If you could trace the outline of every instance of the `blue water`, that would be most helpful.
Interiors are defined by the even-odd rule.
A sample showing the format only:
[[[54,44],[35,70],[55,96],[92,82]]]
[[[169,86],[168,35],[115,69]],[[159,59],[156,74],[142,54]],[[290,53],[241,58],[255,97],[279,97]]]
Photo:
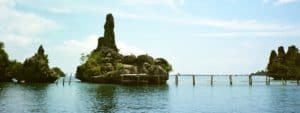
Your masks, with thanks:
[[[281,81],[272,81],[270,86],[265,85],[265,77],[254,77],[253,86],[248,86],[247,77],[237,77],[233,76],[233,86],[229,86],[228,77],[214,77],[214,85],[210,86],[210,77],[196,77],[196,85],[192,86],[192,77],[179,77],[179,82],[177,86],[174,81],[174,77],[170,77],[167,85],[144,85],[140,86],[126,85],[100,84],[95,84],[76,82],[72,82],[70,86],[66,83],[63,87],[61,82],[58,84],[25,84],[3,83],[0,84],[0,112],[5,113],[17,113],[24,112],[29,113],[34,112],[47,113],[74,113],[121,112],[134,112],[138,113],[143,112],[149,112],[156,113],[160,112],[165,113],[171,112],[172,113],[243,113],[296,113],[300,112],[300,86],[297,86],[295,82],[291,81],[290,80],[286,86],[281,85]]]

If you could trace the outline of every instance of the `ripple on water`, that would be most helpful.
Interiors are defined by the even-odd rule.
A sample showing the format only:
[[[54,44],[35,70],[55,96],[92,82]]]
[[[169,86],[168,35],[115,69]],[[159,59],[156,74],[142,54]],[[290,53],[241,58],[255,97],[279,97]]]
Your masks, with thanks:
[[[168,85],[159,86],[155,85],[144,85],[140,86],[128,85],[98,84],[81,83],[75,82],[70,85],[40,84],[24,84],[2,83],[0,85],[0,112],[10,113],[29,112],[52,113],[60,112],[61,113],[110,112],[176,112],[207,112],[216,113],[223,112],[227,113],[234,112],[243,112],[247,113],[258,112],[272,113],[277,112],[300,112],[300,87],[292,84],[285,86],[281,86],[280,83],[273,83],[273,85],[269,86],[264,85],[264,83],[253,83],[252,87],[243,82],[237,82],[245,80],[243,79],[234,78],[234,85],[230,87],[226,81],[219,83],[221,79],[216,78],[216,83],[212,88],[206,78],[197,78],[196,86],[192,86],[191,79],[182,77],[181,78],[178,86],[175,86],[174,81],[169,81]],[[170,80],[174,80],[171,76]]]

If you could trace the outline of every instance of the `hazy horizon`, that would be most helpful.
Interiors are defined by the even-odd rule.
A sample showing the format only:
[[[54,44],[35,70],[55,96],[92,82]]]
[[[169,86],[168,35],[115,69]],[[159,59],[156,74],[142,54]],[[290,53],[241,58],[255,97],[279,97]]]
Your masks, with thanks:
[[[116,40],[121,53],[126,54],[148,54],[155,57],[162,57],[168,60],[172,65],[174,70],[172,74],[176,73],[199,74],[246,74],[265,69],[271,50],[276,49],[280,46],[284,46],[286,50],[288,46],[293,45],[300,47],[300,17],[297,13],[300,9],[300,0],[253,0],[249,1],[227,0],[131,0],[100,1],[94,0],[89,1],[55,0],[42,1],[28,0],[0,0],[0,41],[5,42],[5,49],[8,53],[10,59],[16,59],[22,62],[33,55],[41,44],[44,46],[45,50],[48,55],[50,66],[56,66],[60,67],[67,73],[74,73],[80,62],[80,53],[88,54],[97,46],[97,38],[103,35],[104,30],[103,28],[106,14],[111,13],[114,15]]]

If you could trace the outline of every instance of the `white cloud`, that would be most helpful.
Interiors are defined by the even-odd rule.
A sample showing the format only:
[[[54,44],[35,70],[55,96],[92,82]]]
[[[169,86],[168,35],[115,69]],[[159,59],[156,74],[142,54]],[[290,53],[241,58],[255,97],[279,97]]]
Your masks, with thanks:
[[[36,14],[28,12],[20,11],[15,8],[16,7],[16,3],[12,0],[2,0],[0,3],[0,19],[1,23],[0,28],[0,33],[1,35],[0,40],[5,42],[7,43],[11,43],[19,45],[25,45],[29,44],[34,41],[35,41],[39,34],[50,28],[55,28],[53,27],[57,26],[55,22],[51,20],[42,17]]]
[[[105,7],[104,5],[100,4],[94,4],[88,3],[84,5],[80,2],[64,2],[61,6],[61,4],[56,5],[42,6],[51,12],[58,13],[76,13],[81,12],[94,13],[105,13],[109,12],[113,13],[116,17],[121,18],[134,19],[138,20],[153,21],[159,21],[169,23],[179,24],[186,25],[197,25],[201,27],[203,26],[207,27],[218,28],[228,30],[240,30],[238,31],[244,30],[264,32],[266,31],[270,32],[271,31],[278,31],[295,30],[294,26],[275,23],[267,22],[260,22],[254,19],[247,19],[243,20],[239,19],[230,19],[224,20],[226,19],[206,18],[201,18],[190,15],[184,12],[167,14],[167,15],[159,13],[155,10],[151,11],[145,11],[141,12],[140,9],[144,9],[139,7],[136,11],[132,12],[132,11],[123,10],[116,8]],[[183,4],[185,0],[121,0],[121,3],[138,6],[148,5],[152,6],[153,5],[163,5],[171,7],[174,7],[179,4]],[[290,3],[296,0],[277,0],[274,2],[283,3]],[[265,2],[271,2],[271,0],[262,0]],[[35,3],[28,3],[24,1],[24,3],[33,5]]]
[[[132,45],[129,45],[121,41],[117,41],[116,44],[117,42],[117,46],[120,50],[120,53],[125,55],[129,55],[132,54],[137,55],[146,54],[146,52],[139,48]]]
[[[186,18],[174,19],[173,22],[185,24],[198,25],[212,27],[228,29],[239,30],[277,30],[285,30],[290,28],[290,26],[280,25],[281,24],[264,23],[258,22],[255,20],[225,20],[211,19],[207,19],[197,18],[189,17],[191,18]]]
[[[298,0],[262,0],[264,4],[265,3],[272,3],[277,6],[280,5],[284,5],[298,2]]]
[[[297,2],[297,0],[278,0],[273,4],[277,5],[281,5],[293,3]]]
[[[63,43],[63,45],[58,46],[58,49],[64,52],[69,52],[67,53],[75,55],[79,55],[82,53],[88,54],[89,53],[94,49],[97,47],[97,41],[99,36],[97,35],[91,35],[82,40],[78,40],[72,39],[74,40],[68,40]],[[124,42],[120,41],[116,41],[117,46],[119,49],[121,54],[128,55],[133,54],[137,55],[144,54],[146,53],[141,49],[132,45],[129,45]]]
[[[173,9],[177,9],[178,5],[182,5],[184,4],[184,0],[121,0],[121,2],[125,3],[123,4],[132,5],[140,6],[149,5],[151,6],[156,5],[160,5],[167,6]]]
[[[63,45],[58,46],[60,51],[61,49],[64,52],[68,52],[69,54],[73,54],[80,55],[82,53],[87,53],[91,51],[95,48],[96,48],[97,44],[97,37],[98,39],[97,35],[91,35],[86,38],[82,40],[76,40],[74,39],[65,41],[63,44]]]
[[[228,37],[232,38],[247,37],[263,37],[270,38],[270,37],[274,38],[278,38],[295,37],[299,37],[300,35],[300,29],[296,29],[294,30],[277,31],[269,31],[263,32],[265,31],[260,32],[260,31],[238,32],[206,32],[198,33],[195,35],[193,36],[200,37],[213,37],[228,38]]]
[[[268,0],[262,0],[264,4],[265,3],[268,3],[270,1]]]
[[[86,55],[90,53],[91,51],[97,47],[97,41],[99,36],[94,34],[92,35],[90,35],[83,39],[79,40],[75,39],[64,41],[64,43],[60,45],[56,45],[53,49],[49,51],[49,54],[56,55],[54,56],[50,56],[50,57],[53,62],[49,62],[51,63],[51,65],[59,66],[66,70],[68,72],[74,72],[76,68],[79,64],[80,55],[83,53]],[[120,51],[119,52],[124,55],[128,55],[132,54],[136,55],[145,54],[145,52],[141,49],[132,45],[129,45],[124,42],[120,41],[117,41],[116,44]]]
[[[170,23],[186,25],[197,25],[200,27],[204,26],[207,27],[219,28],[223,29],[232,30],[241,30],[260,31],[275,31],[290,30],[295,28],[294,26],[288,25],[279,24],[275,23],[259,22],[256,20],[240,20],[236,19],[228,20],[220,19],[216,19],[210,18],[212,19],[200,18],[196,17],[187,15],[179,15],[176,17],[172,17],[167,15],[147,14],[140,14],[130,13],[119,11],[114,14],[120,17],[133,19],[149,21],[157,21]]]

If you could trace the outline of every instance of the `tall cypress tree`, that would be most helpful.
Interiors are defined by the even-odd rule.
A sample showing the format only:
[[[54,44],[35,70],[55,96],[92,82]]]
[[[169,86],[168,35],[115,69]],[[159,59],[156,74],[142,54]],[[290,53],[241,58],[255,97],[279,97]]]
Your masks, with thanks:
[[[285,58],[286,62],[285,63],[290,66],[295,66],[296,62],[296,59],[299,51],[297,47],[296,49],[296,46],[293,45],[289,47],[286,56],[285,54]]]
[[[280,46],[278,49],[278,61],[281,63],[283,63],[285,59],[285,51],[283,46]]]
[[[7,76],[6,71],[9,65],[9,63],[8,54],[5,52],[4,47],[4,43],[2,42],[0,42],[0,82],[6,82],[10,81],[11,78]]]
[[[273,65],[275,61],[276,63],[277,58],[277,54],[275,50],[272,50],[269,58],[269,62],[267,67],[268,71],[268,75],[269,73],[270,75],[274,73],[273,71],[273,67],[275,65]]]

